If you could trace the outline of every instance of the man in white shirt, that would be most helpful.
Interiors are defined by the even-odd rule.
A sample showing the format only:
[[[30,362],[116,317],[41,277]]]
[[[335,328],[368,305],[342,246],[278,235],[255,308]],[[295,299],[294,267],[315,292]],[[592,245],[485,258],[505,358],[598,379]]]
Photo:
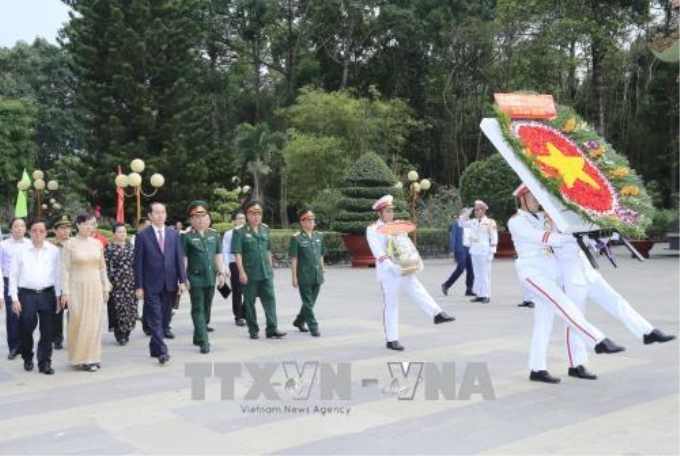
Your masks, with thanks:
[[[51,364],[54,316],[56,312],[61,291],[61,266],[59,249],[51,243],[45,241],[47,233],[47,225],[44,219],[36,218],[29,223],[31,242],[15,252],[10,271],[10,292],[12,299],[12,310],[19,318],[20,322],[22,346],[21,352],[25,371],[33,370],[33,334],[39,321],[40,337],[37,353],[39,372],[49,375],[54,373]]]
[[[10,237],[0,243],[0,263],[3,275],[4,299],[7,305],[6,310],[6,329],[8,349],[9,349],[8,359],[15,359],[21,351],[21,336],[19,326],[19,320],[16,314],[12,312],[11,305],[12,299],[10,295],[9,278],[13,254],[17,251],[16,250],[31,242],[25,237],[26,231],[26,224],[23,218],[14,217],[9,223],[10,231]]]
[[[225,271],[230,279],[230,283],[232,291],[232,309],[236,326],[245,326],[245,312],[243,304],[242,287],[239,278],[238,268],[236,264],[234,255],[231,249],[231,244],[234,230],[242,228],[245,224],[245,214],[240,209],[233,214],[233,228],[224,234],[223,239],[222,250],[225,268]]]

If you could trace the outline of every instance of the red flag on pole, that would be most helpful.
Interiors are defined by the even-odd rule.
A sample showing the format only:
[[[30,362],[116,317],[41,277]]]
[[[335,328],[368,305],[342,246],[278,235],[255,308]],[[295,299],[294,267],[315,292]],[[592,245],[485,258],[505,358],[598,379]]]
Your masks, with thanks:
[[[125,223],[124,214],[124,204],[125,196],[123,188],[117,186],[117,213],[116,218],[117,222],[121,223]],[[122,167],[118,166],[118,175],[122,174],[121,168]]]

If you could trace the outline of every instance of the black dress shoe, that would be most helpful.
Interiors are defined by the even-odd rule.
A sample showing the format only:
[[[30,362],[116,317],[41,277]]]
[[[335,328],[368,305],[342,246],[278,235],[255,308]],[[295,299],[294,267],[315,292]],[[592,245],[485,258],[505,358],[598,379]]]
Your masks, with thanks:
[[[547,370],[542,370],[538,371],[531,371],[529,379],[533,381],[555,384],[560,383],[561,380],[559,378],[551,376]]]
[[[215,330],[211,327],[207,326],[207,332],[212,332]]]
[[[250,334],[250,339],[256,340],[259,339],[259,335],[256,333],[252,334]]]
[[[287,333],[276,330],[274,333],[267,334],[266,336],[269,340],[269,338],[274,338],[279,339],[284,337]]]
[[[8,359],[11,360],[15,359],[15,358],[19,355],[18,350],[10,350],[9,354],[8,355]]]
[[[210,346],[208,345],[204,345],[200,347],[200,353],[203,354],[208,354],[210,351]]]
[[[147,336],[150,336],[151,334],[151,332],[149,328],[143,327],[142,329],[144,334]]]
[[[446,313],[442,311],[442,312],[438,313],[434,318],[434,324],[439,324],[447,322],[450,322],[455,320],[455,318],[447,315]]]
[[[30,371],[33,370],[34,366],[34,365],[33,361],[24,361],[24,368],[26,371]]]
[[[47,375],[53,375],[54,371],[52,367],[50,362],[46,362],[39,366],[39,372],[44,374]]]
[[[168,354],[161,354],[158,358],[159,363],[162,365],[163,365],[169,361],[170,357]]]
[[[481,302],[485,299],[481,297],[476,297],[472,299],[471,298],[470,302]]]
[[[388,341],[386,344],[386,348],[393,350],[400,351],[404,351],[406,347],[402,346],[398,340],[394,340],[396,341]]]
[[[479,302],[484,303],[488,303],[490,302],[490,298],[486,297],[482,298],[481,299]]]
[[[465,296],[476,296],[476,295],[472,290],[468,289],[469,290],[466,290]]]
[[[175,337],[174,333],[170,330],[165,330],[164,333],[164,338],[170,339],[174,339]]]
[[[314,329],[310,329],[310,332],[311,336],[316,337],[320,337],[320,333],[318,329],[316,328]]]
[[[442,284],[441,286],[441,290],[444,295],[447,296],[448,296],[448,289],[445,284]]]
[[[53,344],[53,348],[56,350],[62,350],[63,348],[63,342],[54,342]]]
[[[664,343],[676,339],[676,336],[664,333],[658,329],[653,329],[650,333],[643,336],[643,341],[645,345],[651,344],[656,342],[659,343]]]
[[[609,354],[614,353],[625,351],[625,347],[619,346],[609,339],[605,338],[594,347],[595,353],[600,354],[605,353]]]
[[[308,330],[305,326],[304,321],[303,323],[299,323],[294,321],[292,325],[297,328],[301,332],[308,332]]]
[[[245,319],[241,318],[235,320],[235,324],[238,326],[245,326],[246,324],[246,323]]]
[[[579,365],[575,367],[570,367],[568,370],[568,375],[572,377],[591,380],[596,380],[598,376],[590,372],[583,365]]]
[[[521,307],[534,308],[534,304],[532,301],[526,300],[519,304],[518,303],[518,307]]]

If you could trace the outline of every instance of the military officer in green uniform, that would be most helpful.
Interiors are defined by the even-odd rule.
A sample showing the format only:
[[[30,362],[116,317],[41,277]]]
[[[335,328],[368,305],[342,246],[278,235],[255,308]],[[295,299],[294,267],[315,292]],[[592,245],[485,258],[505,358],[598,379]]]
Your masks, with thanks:
[[[211,350],[208,338],[207,324],[210,317],[210,311],[216,284],[222,285],[225,280],[221,243],[217,234],[214,230],[209,229],[210,221],[207,210],[207,204],[203,201],[193,201],[188,208],[188,214],[193,228],[182,236],[185,256],[187,276],[191,306],[191,315],[194,327],[194,344],[200,346],[200,353],[207,354]]]
[[[298,288],[302,303],[301,309],[293,323],[301,332],[307,332],[306,324],[312,336],[319,338],[320,334],[313,310],[325,273],[324,257],[326,253],[326,249],[323,235],[315,230],[315,215],[310,208],[304,208],[297,213],[302,229],[292,236],[289,247],[289,256],[291,261],[292,281],[293,287]]]
[[[252,200],[245,205],[247,223],[240,228],[235,229],[233,234],[231,250],[234,255],[239,274],[239,280],[243,285],[244,307],[246,321],[251,339],[259,339],[259,329],[254,301],[259,297],[265,312],[266,324],[265,334],[267,338],[281,338],[285,336],[286,332],[280,332],[277,328],[276,303],[273,284],[273,269],[272,265],[270,231],[268,226],[262,223],[262,209],[261,202],[257,200]]]

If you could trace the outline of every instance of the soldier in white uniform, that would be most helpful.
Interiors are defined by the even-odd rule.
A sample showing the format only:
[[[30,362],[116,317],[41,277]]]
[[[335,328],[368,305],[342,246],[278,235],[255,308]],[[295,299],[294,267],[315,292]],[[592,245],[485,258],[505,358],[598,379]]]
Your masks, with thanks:
[[[393,197],[389,195],[385,195],[375,202],[372,207],[378,214],[379,218],[376,222],[367,227],[366,237],[372,252],[376,260],[376,271],[377,279],[381,286],[384,302],[383,319],[388,349],[402,351],[405,347],[399,343],[399,291],[404,290],[414,303],[433,320],[435,324],[453,321],[455,318],[448,316],[437,304],[420,282],[414,275],[402,275],[402,269],[389,258],[387,252],[388,236],[378,232],[377,228],[393,221],[394,214]]]
[[[598,271],[594,269],[578,246],[572,243],[560,249],[555,249],[555,255],[561,271],[564,289],[567,295],[577,306],[584,315],[588,298],[592,300],[621,322],[625,327],[645,344],[650,344],[655,342],[664,343],[676,338],[672,335],[668,335],[655,328],[644,318],[616,291],[611,286]],[[586,343],[567,325],[565,328],[569,361],[568,375],[573,377],[593,380],[598,377],[586,369],[587,357]]]
[[[587,321],[576,305],[562,290],[560,286],[561,275],[553,250],[576,243],[576,239],[571,235],[557,233],[552,230],[551,222],[546,223],[545,213],[539,211],[539,203],[526,187],[521,186],[514,193],[520,203],[520,210],[509,220],[508,225],[518,257],[516,264],[517,273],[523,285],[527,286],[533,295],[535,304],[534,313],[534,326],[529,364],[530,372],[530,380],[551,383],[559,383],[560,379],[550,375],[547,369],[546,356],[555,313],[568,324],[571,331],[578,333],[589,347],[593,347],[596,353],[614,353],[626,350],[604,336],[600,330]]]
[[[470,253],[474,275],[473,293],[477,296],[470,301],[487,303],[490,302],[491,290],[491,262],[496,252],[498,241],[498,233],[496,221],[485,216],[488,206],[482,200],[476,200],[474,206],[474,219],[470,220],[470,213],[462,215],[459,219],[459,226],[470,229],[469,240],[470,244],[469,255]]]

